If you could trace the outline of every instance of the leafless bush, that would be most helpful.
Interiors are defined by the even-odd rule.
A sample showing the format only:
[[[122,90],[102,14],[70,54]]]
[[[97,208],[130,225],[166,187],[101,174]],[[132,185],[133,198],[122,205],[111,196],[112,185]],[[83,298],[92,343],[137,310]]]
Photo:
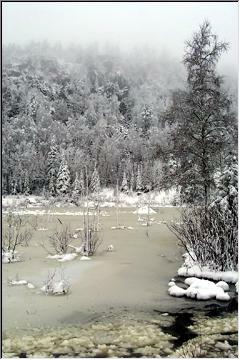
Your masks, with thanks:
[[[6,226],[3,227],[3,235],[2,248],[4,253],[11,252],[13,255],[13,259],[17,247],[20,245],[24,246],[28,246],[34,230],[32,225],[30,221],[19,215],[16,215],[11,212],[6,216]]]
[[[191,255],[191,251],[193,251],[200,266],[206,265],[215,270],[223,271],[228,270],[237,270],[238,258],[237,216],[237,208],[233,211],[230,212],[218,206],[213,206],[208,208],[204,207],[193,207],[189,209],[183,210],[180,223],[176,223],[168,224],[169,229],[175,234],[186,251]]]
[[[60,279],[58,281],[57,277],[57,273],[55,269],[54,271],[48,273],[47,277],[42,288],[40,289],[47,295],[64,295],[68,293],[70,289],[70,285],[68,281],[65,278],[63,270],[60,275]]]
[[[69,226],[67,225],[62,224],[62,222],[58,219],[61,225],[61,228],[55,230],[54,234],[50,235],[49,238],[50,244],[57,254],[63,254],[67,253],[68,247],[71,241],[72,234]]]
[[[83,251],[86,255],[91,256],[95,254],[97,252],[96,251],[101,244],[102,243],[102,239],[100,238],[99,233],[95,228],[94,226],[90,226],[87,232],[87,228],[85,228],[81,233],[82,242],[83,246]]]

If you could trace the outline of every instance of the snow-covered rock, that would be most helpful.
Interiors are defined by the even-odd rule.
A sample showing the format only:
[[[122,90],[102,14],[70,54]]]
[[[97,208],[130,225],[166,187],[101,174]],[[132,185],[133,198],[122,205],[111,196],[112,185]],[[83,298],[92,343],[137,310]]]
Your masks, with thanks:
[[[224,281],[220,281],[215,285],[221,288],[225,291],[229,291],[229,285]]]
[[[176,297],[185,296],[193,299],[202,300],[207,300],[211,299],[216,298],[216,300],[227,301],[231,299],[228,293],[223,290],[228,289],[228,285],[224,282],[220,282],[217,284],[211,281],[197,278],[195,277],[191,277],[186,279],[185,280],[185,284],[190,286],[186,290],[179,287],[172,281],[168,284],[169,288],[168,291],[171,296],[178,296]]]
[[[171,286],[168,290],[168,292],[171,296],[180,297],[184,296],[186,292],[187,291],[183,289],[176,285]]]

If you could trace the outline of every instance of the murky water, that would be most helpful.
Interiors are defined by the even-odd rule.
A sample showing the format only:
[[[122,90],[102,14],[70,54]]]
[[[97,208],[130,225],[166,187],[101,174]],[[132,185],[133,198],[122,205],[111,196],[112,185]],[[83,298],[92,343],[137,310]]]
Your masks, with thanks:
[[[101,217],[103,242],[96,255],[90,262],[81,262],[78,258],[62,265],[54,260],[46,259],[46,253],[40,245],[56,227],[55,217],[42,216],[39,220],[39,227],[48,230],[36,232],[28,248],[19,248],[24,262],[3,265],[3,351],[5,357],[219,357],[237,357],[237,320],[236,307],[232,309],[232,313],[197,311],[202,309],[202,305],[197,305],[193,300],[173,298],[167,294],[167,282],[173,277],[182,261],[181,254],[175,238],[162,222],[173,217],[179,216],[179,210],[172,208],[161,208],[153,215],[154,219],[147,238],[145,228],[133,213],[133,209],[122,209],[119,214],[120,224],[133,227],[133,230],[110,230],[117,223],[113,208],[104,210],[109,216]],[[64,271],[71,284],[70,295],[61,297],[45,296],[38,290],[51,269],[59,269]],[[8,286],[7,279],[12,279],[17,275],[22,279],[29,281],[36,286],[31,290],[23,286]],[[82,217],[61,215],[61,219],[75,229],[82,226]],[[115,251],[111,253],[106,252],[107,244],[113,244]],[[73,243],[78,246],[80,240],[74,238]],[[192,311],[187,309],[195,307]]]

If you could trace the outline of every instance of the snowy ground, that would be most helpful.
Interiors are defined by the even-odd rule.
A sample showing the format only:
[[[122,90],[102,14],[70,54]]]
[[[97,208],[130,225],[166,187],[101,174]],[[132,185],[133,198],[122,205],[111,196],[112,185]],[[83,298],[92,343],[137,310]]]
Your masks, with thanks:
[[[53,215],[57,215],[61,212],[55,210],[54,212],[50,211],[50,207],[59,208],[66,207],[66,203],[58,201],[54,203],[54,199],[50,199],[48,200],[40,196],[36,196],[32,195],[28,196],[20,195],[10,195],[8,196],[2,196],[2,206],[5,211],[9,208],[17,209],[22,213],[26,213],[30,215],[34,213],[35,210],[38,215],[43,215],[44,213],[49,212]],[[153,207],[171,206],[175,206],[175,202],[178,197],[178,195],[175,189],[171,189],[167,191],[155,191],[148,194],[137,195],[136,193],[131,193],[127,194],[119,192],[119,207],[141,207],[145,206],[150,200],[150,206]],[[114,189],[102,189],[99,194],[100,204],[101,207],[116,207],[116,197]],[[76,213],[75,209],[74,211],[75,205],[72,204],[73,209],[68,211],[68,215],[73,215],[73,213],[77,215],[81,215],[82,211]],[[94,201],[89,200],[89,206],[94,208]],[[35,208],[41,208],[44,207],[44,210],[38,210]],[[31,212],[26,212],[28,208],[31,208]],[[68,208],[70,205],[68,203]]]

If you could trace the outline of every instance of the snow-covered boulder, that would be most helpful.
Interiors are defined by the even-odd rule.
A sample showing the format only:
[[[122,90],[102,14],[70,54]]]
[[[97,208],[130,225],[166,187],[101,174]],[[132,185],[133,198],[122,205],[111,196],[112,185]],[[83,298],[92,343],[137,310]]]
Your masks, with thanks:
[[[224,281],[219,281],[216,285],[216,286],[221,288],[225,291],[229,291],[229,285]]]
[[[220,282],[216,284],[212,281],[201,279],[194,277],[189,278],[185,279],[185,284],[190,286],[186,290],[179,287],[172,281],[168,284],[169,288],[168,291],[171,296],[176,296],[178,297],[185,296],[189,298],[200,300],[207,300],[216,298],[216,300],[226,301],[230,301],[230,295],[224,291],[229,289],[228,285],[224,282]]]
[[[168,290],[168,292],[171,296],[180,297],[184,296],[186,292],[187,291],[183,289],[176,285],[171,286]]]

